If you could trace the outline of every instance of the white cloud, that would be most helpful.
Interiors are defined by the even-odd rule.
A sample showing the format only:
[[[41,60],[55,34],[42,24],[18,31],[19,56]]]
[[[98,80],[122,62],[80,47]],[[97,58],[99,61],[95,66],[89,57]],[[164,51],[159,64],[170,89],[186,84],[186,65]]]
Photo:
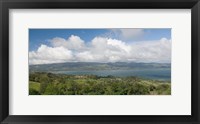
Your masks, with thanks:
[[[91,42],[87,43],[84,42],[80,37],[72,35],[69,39],[66,40],[62,38],[55,38],[51,40],[50,39],[51,43],[52,46],[41,45],[36,51],[33,51],[29,52],[29,60],[30,64],[44,64],[49,63],[72,62],[74,61],[83,62],[133,62],[131,61],[138,62],[171,62],[171,41],[165,38],[163,38],[157,41],[149,41],[133,42],[132,44],[124,42],[123,41],[109,38],[99,37],[95,37]]]
[[[83,50],[81,49],[85,48],[85,46],[84,42],[81,38],[77,36],[72,35],[66,40],[67,39],[57,37],[50,40],[51,45],[54,47],[59,47],[61,46],[67,48],[71,50]]]
[[[167,38],[162,38],[161,40],[155,41],[150,41],[138,42],[131,45],[132,52],[132,56],[128,57],[134,59],[136,60],[134,61],[143,62],[171,62],[171,41],[166,39]]]
[[[131,47],[124,42],[123,42],[119,40],[106,38],[98,37],[97,37],[93,39],[91,43],[92,45],[90,49],[90,50],[93,55],[95,59],[93,61],[111,62],[122,61],[124,55],[129,54],[130,50],[131,52]],[[124,61],[126,61],[125,59]]]
[[[29,52],[29,63],[32,64],[40,64],[55,63],[59,63],[69,61],[73,59],[73,56],[71,51],[66,48],[59,46],[61,47],[49,47],[45,45],[42,44],[38,49],[37,51],[33,51]]]

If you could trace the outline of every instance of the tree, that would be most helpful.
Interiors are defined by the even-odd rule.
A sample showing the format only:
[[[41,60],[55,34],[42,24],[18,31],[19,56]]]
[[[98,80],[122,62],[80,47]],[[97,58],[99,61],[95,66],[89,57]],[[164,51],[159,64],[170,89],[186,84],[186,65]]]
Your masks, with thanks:
[[[40,87],[40,93],[43,94],[45,92],[46,88],[47,87],[49,82],[49,78],[45,75],[42,75],[39,80],[40,84],[41,82]]]

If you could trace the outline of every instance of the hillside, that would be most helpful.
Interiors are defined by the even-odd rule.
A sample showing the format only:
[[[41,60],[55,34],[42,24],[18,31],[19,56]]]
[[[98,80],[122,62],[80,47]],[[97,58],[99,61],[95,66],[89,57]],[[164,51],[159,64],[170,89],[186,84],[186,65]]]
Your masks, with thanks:
[[[38,72],[36,73],[31,73],[29,76],[29,95],[170,95],[171,93],[171,83],[167,81],[145,80],[140,78],[134,77],[123,77],[125,78],[110,76],[105,76],[105,77],[94,75],[81,75],[83,76],[77,75],[55,74],[50,73]]]
[[[40,71],[44,72],[49,71],[69,71],[88,70],[124,70],[146,68],[171,68],[171,64],[169,63],[138,63],[132,62],[128,63],[124,62],[108,63],[104,63],[90,62],[68,62],[64,63],[60,63],[50,64],[32,65],[29,65],[29,68],[30,72]]]

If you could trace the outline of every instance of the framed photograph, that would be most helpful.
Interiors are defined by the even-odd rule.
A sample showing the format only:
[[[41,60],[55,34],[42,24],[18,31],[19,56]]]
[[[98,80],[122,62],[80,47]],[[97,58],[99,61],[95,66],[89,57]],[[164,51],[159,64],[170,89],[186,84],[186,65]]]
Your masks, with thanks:
[[[2,124],[29,123],[107,123],[160,123],[178,124],[182,123],[191,124],[196,124],[200,123],[200,105],[199,63],[199,22],[200,4],[198,0],[122,0],[94,0],[47,0],[1,0],[0,5],[1,22],[0,35],[0,44],[1,48],[0,55],[0,68],[1,66],[0,81],[0,120]]]

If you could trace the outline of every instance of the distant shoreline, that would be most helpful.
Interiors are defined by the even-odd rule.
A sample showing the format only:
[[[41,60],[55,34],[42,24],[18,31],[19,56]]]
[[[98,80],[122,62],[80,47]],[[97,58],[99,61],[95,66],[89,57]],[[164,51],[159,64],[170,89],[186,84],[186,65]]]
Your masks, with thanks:
[[[120,76],[122,77],[118,76],[110,75],[101,76],[93,74],[68,74],[62,73],[48,72],[31,72],[29,75],[36,73],[41,74],[48,74],[59,75],[63,76],[62,75],[67,76],[78,77],[78,76],[82,77],[80,76],[84,77],[88,77],[88,76],[100,78],[123,78],[121,79],[126,78],[135,78],[143,80],[156,81],[162,82],[166,82],[171,83],[171,80],[163,80],[153,79],[149,79],[144,77],[134,76]]]
[[[57,74],[62,73],[60,74],[80,75],[86,75],[91,74],[101,76],[105,76],[110,75],[118,77],[122,77],[133,76],[140,77],[145,79],[162,80],[171,80],[171,64],[167,63],[146,63],[126,62],[122,62],[108,63],[88,62],[68,62],[64,63],[49,64],[41,65],[35,65],[29,66],[29,69],[30,73],[33,72],[49,72]]]
[[[73,75],[95,75],[101,77],[105,77],[110,76],[123,78],[130,77],[137,77],[142,79],[151,80],[169,81],[171,80],[171,76],[168,74],[163,75],[161,74],[159,75],[151,73],[151,69],[150,72],[146,72],[146,74],[147,76],[144,75],[145,71],[143,72],[135,70],[91,70],[93,71],[87,70],[82,70],[84,71],[77,70],[79,71],[33,71],[29,73],[51,73],[56,74]],[[166,70],[165,69],[166,73],[168,73],[172,70]],[[162,73],[163,69],[161,72]],[[135,74],[130,74],[133,73]],[[138,75],[137,73],[138,71]],[[151,76],[152,75],[154,76]]]

